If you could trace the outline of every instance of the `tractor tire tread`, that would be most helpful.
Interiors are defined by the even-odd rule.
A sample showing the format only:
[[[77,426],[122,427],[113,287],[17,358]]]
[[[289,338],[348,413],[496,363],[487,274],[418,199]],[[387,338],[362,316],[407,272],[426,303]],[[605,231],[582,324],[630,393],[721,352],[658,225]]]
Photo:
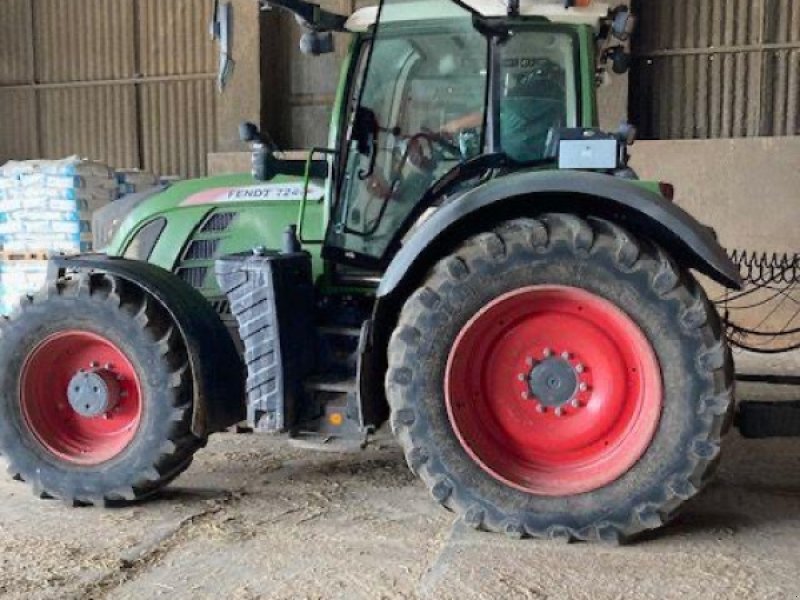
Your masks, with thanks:
[[[733,371],[731,357],[717,313],[696,281],[660,248],[638,239],[618,224],[596,218],[586,219],[574,215],[546,214],[536,218],[520,218],[503,223],[493,231],[464,241],[453,253],[436,264],[420,288],[407,299],[389,345],[386,390],[392,413],[391,424],[413,471],[418,474],[439,503],[460,515],[468,527],[504,533],[512,537],[597,541],[616,544],[668,522],[679,506],[699,492],[717,467],[721,439],[730,425],[733,412]],[[468,485],[451,476],[430,443],[430,425],[415,409],[415,372],[420,359],[421,344],[427,343],[418,332],[449,316],[440,308],[445,298],[453,304],[470,291],[460,284],[472,274],[490,277],[507,262],[540,259],[556,247],[565,247],[577,258],[599,253],[609,257],[620,274],[644,279],[656,295],[677,308],[682,335],[702,338],[703,349],[695,358],[697,377],[703,380],[706,389],[697,402],[696,416],[693,420],[693,442],[685,450],[682,464],[668,481],[652,483],[648,497],[640,500],[621,517],[601,519],[577,528],[569,523],[552,523],[548,517],[529,511],[523,514],[510,514],[470,489]]]
[[[138,466],[132,471],[128,482],[120,487],[94,490],[90,493],[67,483],[44,484],[35,470],[18,463],[12,444],[0,435],[0,450],[8,462],[8,471],[13,479],[30,484],[36,496],[57,498],[69,506],[103,506],[134,502],[153,495],[177,477],[191,465],[194,454],[205,442],[191,433],[192,403],[192,384],[183,339],[175,333],[170,317],[157,302],[151,301],[146,292],[120,278],[112,275],[80,272],[73,280],[59,280],[47,286],[37,295],[24,297],[8,319],[0,320],[0,338],[26,318],[48,310],[47,302],[59,298],[84,298],[89,301],[109,305],[118,311],[126,311],[158,350],[166,366],[169,385],[165,386],[171,417],[167,436],[158,444],[159,450],[148,464]]]

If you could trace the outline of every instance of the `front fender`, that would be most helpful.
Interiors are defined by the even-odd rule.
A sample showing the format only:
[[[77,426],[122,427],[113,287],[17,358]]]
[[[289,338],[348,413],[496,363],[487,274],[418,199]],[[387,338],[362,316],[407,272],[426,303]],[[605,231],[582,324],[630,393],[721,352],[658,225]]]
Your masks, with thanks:
[[[244,368],[230,334],[208,301],[196,290],[169,272],[152,264],[97,254],[52,259],[48,277],[51,281],[73,272],[103,272],[115,275],[139,287],[164,307],[184,340],[192,375],[194,394],[192,432],[201,438],[235,424],[245,418],[244,389]]]
[[[741,289],[739,270],[716,240],[711,230],[682,209],[656,193],[625,180],[591,172],[540,171],[520,173],[494,179],[470,191],[437,211],[415,231],[393,258],[382,280],[377,293],[379,299],[388,296],[397,289],[411,273],[424,266],[427,259],[435,258],[438,250],[462,236],[462,224],[479,222],[483,226],[508,218],[557,211],[607,218],[624,226],[640,237],[653,240],[677,259],[680,264],[697,270],[726,287]]]

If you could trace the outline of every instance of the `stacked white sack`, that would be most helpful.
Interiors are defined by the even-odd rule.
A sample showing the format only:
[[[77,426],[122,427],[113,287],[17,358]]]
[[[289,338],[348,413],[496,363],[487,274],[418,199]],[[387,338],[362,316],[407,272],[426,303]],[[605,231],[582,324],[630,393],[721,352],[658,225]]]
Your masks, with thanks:
[[[40,260],[16,260],[10,261],[0,260],[0,317],[9,315],[18,304],[21,297],[27,294],[35,294],[42,286],[46,278],[48,262]]]
[[[145,173],[131,171],[118,174],[106,165],[73,157],[64,160],[11,162],[0,168],[0,249],[5,257],[20,256],[27,258],[56,254],[74,254],[92,250],[91,216],[94,211],[108,204],[133,188],[143,190],[157,182],[156,178]],[[0,260],[0,315],[9,314],[22,295],[35,293],[45,281],[47,266],[46,260]]]
[[[91,250],[91,213],[119,197],[118,182],[114,172],[105,165],[72,157],[59,161],[39,161],[11,162],[0,168],[0,212],[4,217],[0,223],[0,244],[4,251],[20,252],[29,251],[45,251],[70,254]]]

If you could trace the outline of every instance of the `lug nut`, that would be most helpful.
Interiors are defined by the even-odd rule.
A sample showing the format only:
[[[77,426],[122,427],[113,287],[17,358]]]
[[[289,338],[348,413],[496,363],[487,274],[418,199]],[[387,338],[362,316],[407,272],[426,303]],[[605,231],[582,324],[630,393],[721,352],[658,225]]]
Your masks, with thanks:
[[[545,348],[543,351],[543,355],[546,357],[548,357],[552,356],[553,353],[551,349],[549,348]]]
[[[114,367],[113,366],[112,363],[106,363],[105,365],[105,369],[110,370]]]
[[[571,401],[571,406],[575,407],[573,408],[578,408],[581,406],[580,401],[576,398]]]
[[[99,363],[95,361],[91,361],[89,366],[91,367],[89,368],[97,368],[99,365]]]
[[[580,363],[575,366],[575,371],[580,374],[581,372],[582,374],[585,370],[585,368],[583,364]]]
[[[547,408],[540,404],[536,406],[536,411],[539,413],[545,413]]]
[[[560,417],[563,413],[563,410],[561,406],[555,408],[555,415]]]
[[[528,399],[529,397],[529,396],[528,392],[523,392],[522,391],[521,396],[524,399]]]
[[[526,377],[527,376],[523,373],[520,373],[518,376],[519,381],[525,381]]]
[[[579,391],[584,392],[588,390],[588,386],[585,382],[581,382],[579,386]]]
[[[566,351],[564,351],[563,353],[562,351],[561,357],[565,360],[569,360],[570,358],[570,353]]]
[[[534,366],[535,362],[533,358],[534,357],[527,357],[526,359],[526,363],[528,367],[530,367]]]

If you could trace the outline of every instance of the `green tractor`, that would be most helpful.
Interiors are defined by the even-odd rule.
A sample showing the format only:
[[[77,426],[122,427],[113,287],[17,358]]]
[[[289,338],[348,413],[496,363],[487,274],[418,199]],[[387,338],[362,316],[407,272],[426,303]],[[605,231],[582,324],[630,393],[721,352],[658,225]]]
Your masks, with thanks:
[[[627,10],[584,1],[387,0],[345,18],[302,0],[266,0],[265,4],[291,11],[306,30],[300,45],[311,55],[331,51],[334,32],[352,36],[331,121],[329,147],[314,149],[306,160],[290,161],[252,125],[243,126],[243,138],[253,142],[253,175],[184,182],[146,198],[135,198],[98,215],[97,234],[111,237],[105,253],[52,260],[47,286],[0,325],[0,448],[14,477],[31,485],[37,495],[76,504],[104,505],[137,500],[155,493],[184,471],[210,435],[244,421],[256,432],[286,435],[291,443],[322,450],[358,451],[382,425],[390,424],[411,468],[439,502],[477,529],[527,536],[616,542],[665,523],[712,476],[732,413],[732,361],[719,316],[692,273],[696,271],[726,287],[739,288],[739,272],[709,230],[672,203],[670,185],[640,181],[626,163],[630,129],[610,134],[599,131],[595,93],[598,71],[607,60],[623,71],[629,58],[612,40],[627,37],[631,20]]]

